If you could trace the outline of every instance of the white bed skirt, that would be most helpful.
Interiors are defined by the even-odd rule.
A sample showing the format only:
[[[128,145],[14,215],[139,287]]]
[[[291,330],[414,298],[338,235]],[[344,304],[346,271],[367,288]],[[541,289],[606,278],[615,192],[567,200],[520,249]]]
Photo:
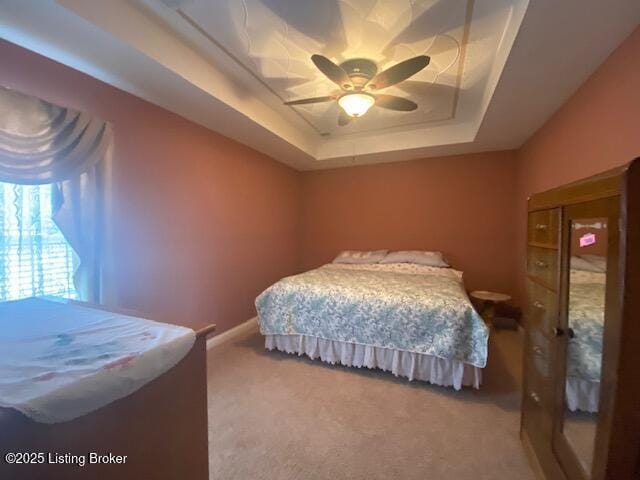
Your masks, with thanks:
[[[412,380],[416,379],[443,386],[451,386],[458,391],[464,386],[472,386],[477,389],[481,386],[482,369],[456,360],[448,360],[424,354],[403,351],[380,347],[329,340],[303,335],[265,335],[265,347],[270,350],[276,349],[288,353],[306,354],[312,359],[320,358],[324,362],[352,367],[358,367],[377,368]]]
[[[598,411],[600,382],[589,381],[573,377],[567,377],[565,390],[567,406],[571,411],[581,410],[587,412],[594,413]]]

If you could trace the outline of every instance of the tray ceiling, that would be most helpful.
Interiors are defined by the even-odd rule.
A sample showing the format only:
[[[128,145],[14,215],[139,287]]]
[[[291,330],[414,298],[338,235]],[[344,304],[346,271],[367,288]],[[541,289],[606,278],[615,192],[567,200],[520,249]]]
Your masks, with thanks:
[[[431,57],[428,67],[405,82],[385,89],[384,93],[410,98],[420,106],[415,112],[396,112],[375,107],[363,117],[345,127],[336,125],[339,108],[336,102],[289,107],[299,114],[316,133],[335,136],[358,132],[373,132],[392,127],[418,126],[454,118],[463,69],[464,51],[474,0],[422,1],[398,0],[385,1],[355,0],[299,1],[269,0],[244,0],[231,2],[224,0],[194,0],[184,4],[178,12],[188,23],[227,52],[281,101],[338,94],[340,89],[320,73],[310,60],[311,55],[318,53],[326,56],[338,64],[351,58],[366,58],[375,61],[380,71],[410,57],[425,54]],[[471,72],[480,65],[466,65]]]
[[[528,4],[528,0],[167,0],[162,4],[157,0],[140,0],[148,11],[158,16],[171,30],[196,48],[203,55],[219,65],[221,54],[238,68],[240,75],[227,71],[249,95],[269,106],[309,139],[305,145],[296,144],[316,160],[351,159],[352,163],[363,156],[469,142],[474,139],[499,78]],[[409,99],[419,104],[414,112],[396,112],[376,107],[347,126],[337,126],[339,107],[335,102],[302,106],[284,106],[283,102],[296,99],[337,94],[341,91],[318,71],[310,59],[313,54],[322,54],[337,63],[354,58],[366,58],[375,61],[380,70],[417,55],[427,54],[432,59],[427,68],[405,81],[381,91]],[[276,123],[264,123],[267,128],[278,128]]]
[[[640,4],[635,0],[456,0],[109,0],[29,0],[22,2],[4,2],[0,22],[2,37],[77,69],[250,146],[296,168],[306,170],[519,147],[640,21]],[[311,63],[312,54],[321,54],[338,63],[354,57],[374,60],[381,70],[413,56],[425,54],[432,58],[427,68],[404,82],[381,91],[416,101],[418,109],[407,114],[375,107],[345,128],[337,126],[338,106],[334,103],[287,107],[284,101],[339,92]]]

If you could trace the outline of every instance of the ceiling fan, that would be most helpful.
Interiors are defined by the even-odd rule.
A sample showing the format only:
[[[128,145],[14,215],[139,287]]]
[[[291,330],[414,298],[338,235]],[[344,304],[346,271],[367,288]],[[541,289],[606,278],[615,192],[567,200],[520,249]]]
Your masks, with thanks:
[[[348,60],[338,65],[322,55],[314,54],[311,59],[315,65],[324,75],[341,88],[340,94],[289,101],[283,104],[288,105],[301,105],[336,101],[341,108],[338,124],[344,126],[350,123],[353,118],[361,117],[374,105],[386,109],[398,111],[413,111],[419,107],[415,102],[398,96],[371,93],[399,83],[411,77],[429,65],[430,57],[423,55],[414,57],[399,63],[379,73],[377,65],[371,60],[359,58]]]

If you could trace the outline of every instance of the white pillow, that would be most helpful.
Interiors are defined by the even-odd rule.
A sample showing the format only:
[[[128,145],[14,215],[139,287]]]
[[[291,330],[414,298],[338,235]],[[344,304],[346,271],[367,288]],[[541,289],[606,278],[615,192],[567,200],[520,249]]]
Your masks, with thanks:
[[[389,250],[363,251],[348,251],[343,251],[334,259],[332,263],[359,264],[372,264],[379,263],[387,254]]]
[[[397,251],[389,253],[379,262],[383,264],[390,263],[413,263],[422,265],[426,265],[434,267],[440,267],[444,268],[450,266],[441,252],[421,251]]]

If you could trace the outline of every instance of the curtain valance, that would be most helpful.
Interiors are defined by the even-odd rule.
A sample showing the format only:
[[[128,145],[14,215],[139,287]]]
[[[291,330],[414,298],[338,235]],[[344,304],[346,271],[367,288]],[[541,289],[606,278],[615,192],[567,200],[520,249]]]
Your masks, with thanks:
[[[0,87],[0,181],[22,184],[41,184],[59,182],[73,178],[91,170],[103,156],[110,142],[110,129],[106,122],[91,117],[85,113],[58,106],[45,101],[4,87]]]
[[[112,141],[111,128],[109,124],[86,113],[59,106],[5,87],[0,86],[0,181],[16,184],[52,184],[52,218],[68,242],[81,259],[74,276],[76,288],[84,300],[100,302],[104,293],[103,271],[109,234],[107,214],[110,191],[109,179]]]

